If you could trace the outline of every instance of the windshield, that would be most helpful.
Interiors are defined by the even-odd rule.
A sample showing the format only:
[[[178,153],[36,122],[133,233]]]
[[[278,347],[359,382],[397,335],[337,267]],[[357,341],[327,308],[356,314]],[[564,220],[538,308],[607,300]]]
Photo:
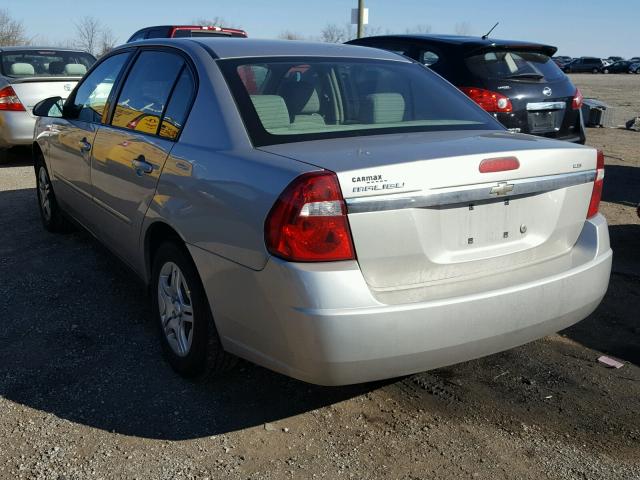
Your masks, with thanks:
[[[295,59],[259,59],[224,60],[219,62],[254,144],[261,145],[327,138],[407,132],[421,132],[441,130],[503,129],[499,124],[454,87],[421,65],[406,62],[358,59],[315,58]]]
[[[37,77],[81,77],[97,61],[92,55],[82,52],[42,50],[24,50],[22,51],[7,51],[0,54],[0,66],[3,75],[14,78]]]
[[[542,80],[552,81],[564,78],[564,74],[550,57],[540,53],[508,50],[509,51],[492,51],[468,57],[465,60],[466,65],[475,76],[483,78],[501,79]]]

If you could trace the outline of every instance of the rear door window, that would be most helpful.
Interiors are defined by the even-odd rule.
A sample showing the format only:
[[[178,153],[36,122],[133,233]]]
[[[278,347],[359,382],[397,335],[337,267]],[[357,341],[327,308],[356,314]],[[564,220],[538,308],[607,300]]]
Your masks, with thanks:
[[[114,126],[150,134],[157,134],[164,111],[171,92],[185,64],[184,60],[179,55],[167,52],[155,51],[143,51],[138,57],[130,71],[118,98],[111,123]]]
[[[551,81],[564,78],[564,74],[549,57],[541,53],[509,50],[502,51],[491,51],[465,58],[466,65],[473,75],[481,78],[521,80],[537,81],[544,80]]]

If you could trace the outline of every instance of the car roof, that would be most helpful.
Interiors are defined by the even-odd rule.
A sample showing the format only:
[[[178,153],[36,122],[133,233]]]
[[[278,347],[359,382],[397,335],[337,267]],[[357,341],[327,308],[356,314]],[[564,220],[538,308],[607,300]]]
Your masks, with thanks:
[[[7,46],[5,47],[0,47],[0,51],[5,51],[9,52],[14,51],[48,51],[65,52],[84,53],[88,54],[89,53],[82,50],[70,48],[51,47],[43,46]]]
[[[398,39],[434,42],[455,46],[470,50],[479,49],[484,47],[491,48],[500,47],[519,48],[538,49],[544,51],[551,56],[557,51],[556,47],[550,45],[533,42],[512,40],[508,40],[457,35],[435,34],[398,34],[396,35],[386,35],[367,37],[359,40],[378,39]]]
[[[317,42],[281,40],[253,39],[234,37],[187,37],[183,38],[163,39],[151,39],[129,43],[127,46],[144,45],[154,45],[179,46],[188,49],[197,43],[220,59],[255,57],[297,56],[304,57],[314,56],[322,57],[365,58],[390,60],[411,63],[410,59],[400,55],[380,49],[362,46]]]

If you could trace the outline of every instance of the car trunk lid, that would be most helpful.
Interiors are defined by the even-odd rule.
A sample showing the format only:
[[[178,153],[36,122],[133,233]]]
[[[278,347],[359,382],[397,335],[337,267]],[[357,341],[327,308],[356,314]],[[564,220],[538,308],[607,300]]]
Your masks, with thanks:
[[[288,144],[263,147],[267,151],[303,161],[336,172],[346,201],[357,258],[364,276],[371,289],[385,291],[416,288],[482,277],[541,262],[567,253],[576,242],[584,224],[591,194],[596,165],[596,150],[540,138],[496,132],[436,132],[419,134],[387,135]],[[480,173],[479,166],[484,159],[517,158],[520,167],[511,170]]]
[[[10,84],[21,102],[30,114],[36,103],[42,100],[50,97],[59,96],[66,99],[80,79],[77,77],[32,77],[28,78],[11,79]]]

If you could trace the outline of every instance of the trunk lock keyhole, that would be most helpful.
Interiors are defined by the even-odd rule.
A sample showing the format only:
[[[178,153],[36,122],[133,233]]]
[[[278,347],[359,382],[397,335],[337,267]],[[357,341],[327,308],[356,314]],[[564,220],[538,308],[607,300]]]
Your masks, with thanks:
[[[523,223],[520,227],[520,231],[523,235],[524,234],[527,232],[527,226],[524,224]]]

